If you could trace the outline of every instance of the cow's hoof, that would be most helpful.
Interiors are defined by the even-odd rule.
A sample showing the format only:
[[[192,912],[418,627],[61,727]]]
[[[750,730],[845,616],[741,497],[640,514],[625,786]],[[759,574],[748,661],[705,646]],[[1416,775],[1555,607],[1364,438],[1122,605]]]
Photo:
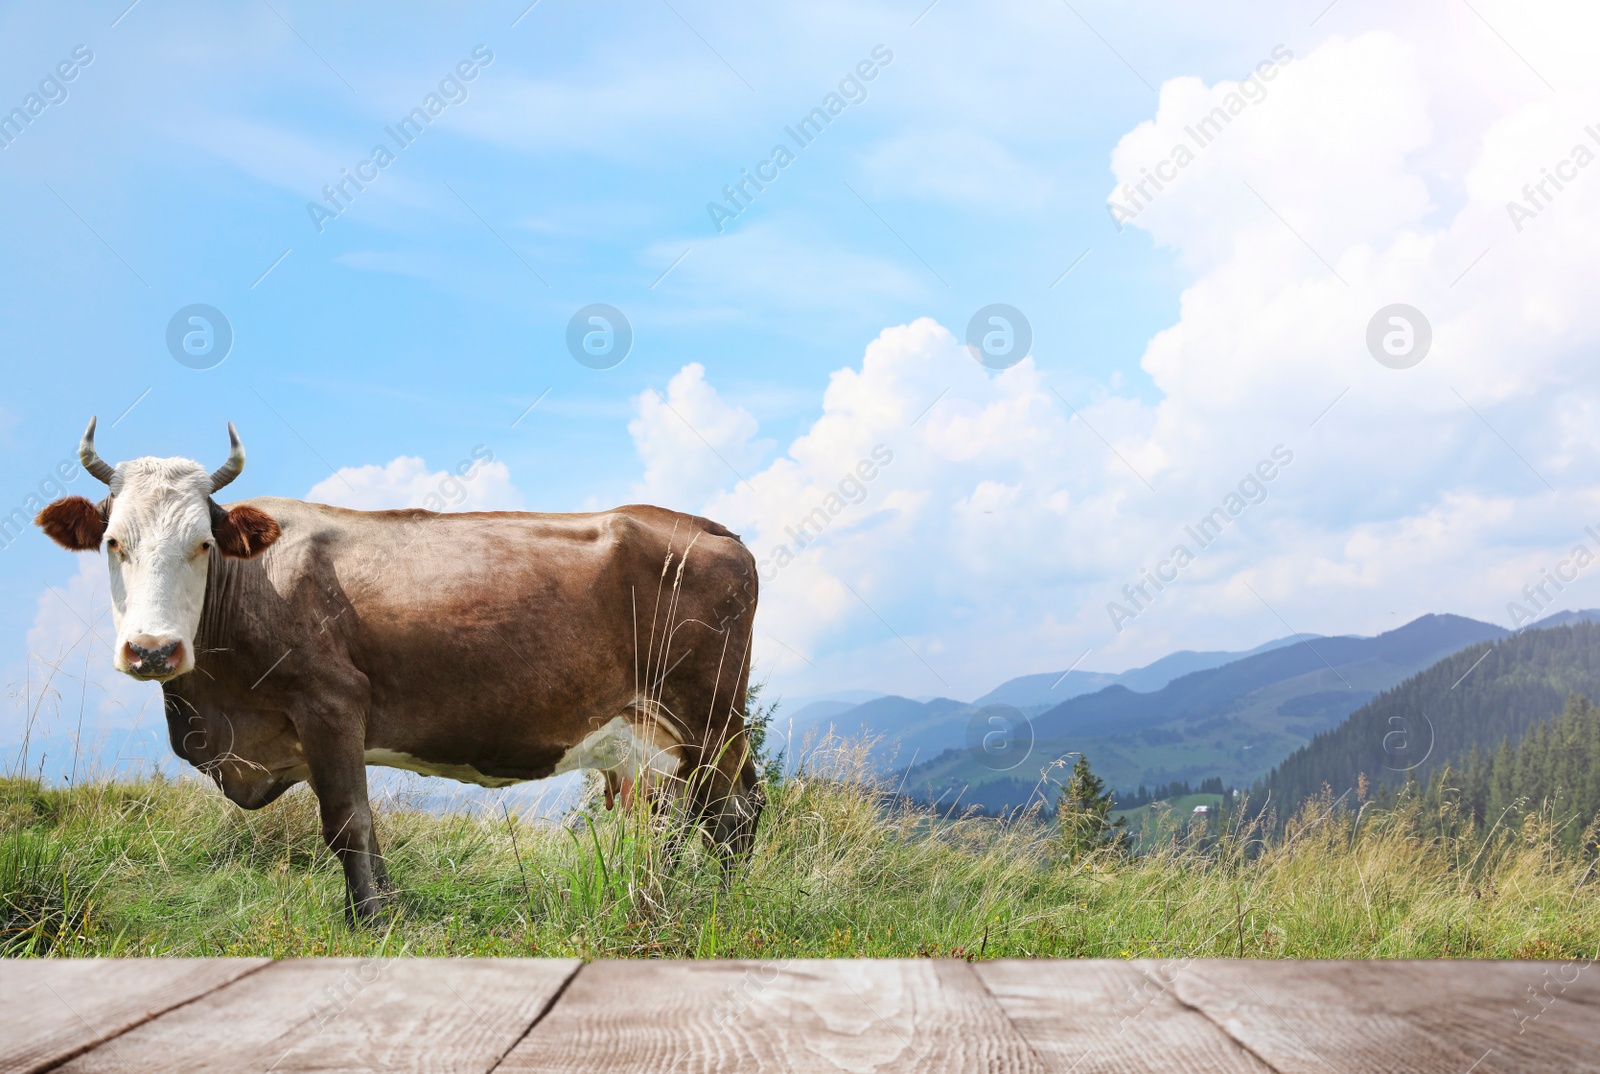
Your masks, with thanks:
[[[364,927],[369,928],[382,927],[388,924],[394,915],[394,901],[392,889],[375,893],[360,899],[352,898],[347,900],[346,909],[347,923],[353,928]]]

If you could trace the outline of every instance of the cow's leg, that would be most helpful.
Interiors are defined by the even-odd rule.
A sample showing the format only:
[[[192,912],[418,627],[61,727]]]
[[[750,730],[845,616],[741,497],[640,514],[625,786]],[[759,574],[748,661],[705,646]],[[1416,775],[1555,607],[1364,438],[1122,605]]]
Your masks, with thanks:
[[[308,732],[302,729],[313,789],[319,801],[323,838],[341,860],[346,882],[346,915],[352,923],[370,921],[383,910],[390,887],[373,826],[362,743],[349,734]]]
[[[712,797],[710,824],[712,841],[723,849],[729,864],[742,864],[749,856],[754,844],[759,818],[765,804],[765,795],[746,730],[746,704],[751,669],[749,639],[746,635],[743,661],[731,698],[718,696],[715,701],[723,718],[713,720],[709,729],[719,749],[714,758],[718,793]]]
[[[688,775],[689,802],[713,848],[728,866],[739,863],[747,857],[753,845],[757,821],[764,801],[743,725],[742,713],[736,710],[726,716],[727,725],[708,727],[707,742],[697,750],[696,764]]]
[[[718,745],[718,755],[707,757],[703,769],[704,774],[699,788],[698,803],[710,842],[722,857],[725,865],[738,865],[747,858],[754,844],[756,827],[764,802],[764,795],[755,771],[753,760],[748,754],[743,733],[729,741]]]
[[[381,850],[375,828],[369,821],[368,857],[372,867],[374,883],[380,895],[386,899],[396,890],[388,874],[386,860]],[[370,817],[370,799],[369,801],[369,819]]]
[[[753,847],[757,822],[764,802],[746,732],[744,707],[749,673],[748,656],[740,668],[691,669],[671,675],[662,688],[661,704],[698,739],[684,748],[690,766],[684,771],[688,804],[714,850],[726,866],[740,864]]]

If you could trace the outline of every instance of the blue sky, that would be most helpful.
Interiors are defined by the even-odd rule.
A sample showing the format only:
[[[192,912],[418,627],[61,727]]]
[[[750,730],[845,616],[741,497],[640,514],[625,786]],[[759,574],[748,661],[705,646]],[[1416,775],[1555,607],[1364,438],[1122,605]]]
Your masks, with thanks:
[[[454,465],[486,447],[495,461],[470,482],[465,505],[575,511],[644,499],[718,516],[766,556],[877,445],[895,458],[798,562],[766,580],[759,663],[792,698],[858,687],[971,698],[1011,675],[1081,666],[1114,671],[1180,648],[1246,647],[1292,631],[1375,632],[1429,611],[1459,611],[1511,625],[1508,606],[1600,521],[1594,497],[1592,247],[1600,173],[1578,165],[1519,228],[1505,206],[1567,158],[1599,115],[1592,16],[1560,5],[1480,4],[1401,14],[1365,0],[1295,4],[940,3],[819,5],[779,13],[690,2],[340,7],[262,1],[227,7],[120,2],[0,11],[0,110],[20,106],[80,46],[94,57],[1,153],[0,308],[7,374],[0,402],[0,502],[18,507],[98,413],[102,454],[222,458],[231,419],[251,454],[237,494],[306,496],[372,508],[422,502]],[[34,533],[0,550],[0,670],[15,684],[71,651],[103,606],[103,564],[76,561]],[[1280,445],[1296,459],[1195,563],[1123,621],[1110,608]],[[865,89],[720,234],[706,208],[878,48]],[[432,93],[457,98],[319,233],[308,208]],[[1016,307],[1032,327],[1031,355],[1006,370],[984,369],[959,347],[974,312],[995,302]],[[1427,361],[1395,371],[1366,353],[1368,319],[1393,302],[1426,310],[1434,337]],[[1233,92],[1248,103],[1119,229],[1108,210]],[[204,371],[178,364],[165,339],[174,312],[198,302],[222,311],[235,338],[225,362]],[[594,302],[623,311],[635,342],[615,368],[591,370],[567,352],[568,320]],[[93,721],[124,725],[142,687],[112,682],[96,655],[85,694]],[[475,50],[492,58],[458,89],[438,87]],[[1562,607],[1600,600],[1586,574],[1560,595]]]

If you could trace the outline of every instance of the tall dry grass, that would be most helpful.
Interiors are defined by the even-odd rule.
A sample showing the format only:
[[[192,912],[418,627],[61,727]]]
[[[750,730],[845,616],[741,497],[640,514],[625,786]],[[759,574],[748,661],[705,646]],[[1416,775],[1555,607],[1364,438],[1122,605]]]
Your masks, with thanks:
[[[772,787],[753,856],[729,877],[693,837],[676,844],[673,818],[651,814],[642,796],[633,810],[606,813],[594,799],[559,823],[527,823],[507,814],[427,811],[401,800],[379,802],[376,821],[401,897],[384,928],[350,932],[342,920],[342,871],[321,843],[314,797],[302,788],[255,814],[240,811],[199,781],[152,779],[51,789],[25,779],[0,782],[0,949],[11,955],[247,955],[418,954],[616,957],[934,956],[1285,957],[1594,957],[1600,950],[1600,889],[1593,858],[1558,852],[1552,816],[1538,811],[1484,833],[1452,816],[1427,816],[1415,802],[1352,814],[1326,799],[1305,804],[1280,840],[1264,841],[1254,828],[1202,833],[1178,817],[1157,818],[1155,848],[1131,859],[1111,853],[1067,856],[1052,825],[1037,818],[941,820],[897,801],[869,777],[859,749],[831,748],[813,753],[804,773]]]

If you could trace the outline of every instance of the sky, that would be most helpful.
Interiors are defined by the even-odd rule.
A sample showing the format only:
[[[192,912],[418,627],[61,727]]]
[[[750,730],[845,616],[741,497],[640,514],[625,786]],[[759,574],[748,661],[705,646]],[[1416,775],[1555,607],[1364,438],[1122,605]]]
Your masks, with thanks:
[[[74,452],[90,414],[106,459],[179,455],[218,465],[235,421],[250,457],[230,495],[300,497],[346,506],[581,511],[643,501],[707,515],[738,531],[763,564],[756,674],[790,702],[852,689],[972,699],[1013,675],[1077,668],[1117,672],[1179,649],[1247,648],[1292,632],[1374,634],[1435,611],[1521,626],[1523,612],[1600,605],[1595,359],[1600,310],[1591,297],[1600,220],[1600,11],[1543,2],[1114,4],[1093,0],[815,4],[777,11],[697,2],[321,5],[275,0],[223,6],[118,0],[0,8],[0,299],[0,512],[29,517],[42,498],[89,489]],[[0,740],[159,728],[158,691],[110,672],[106,565],[15,527],[0,530]]]

